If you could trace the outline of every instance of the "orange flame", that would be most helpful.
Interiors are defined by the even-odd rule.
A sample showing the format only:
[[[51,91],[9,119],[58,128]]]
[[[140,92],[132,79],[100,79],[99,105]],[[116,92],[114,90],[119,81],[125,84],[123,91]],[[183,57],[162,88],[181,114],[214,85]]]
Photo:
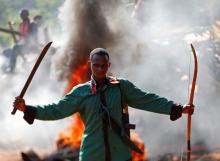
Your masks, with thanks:
[[[67,128],[64,132],[60,132],[58,137],[57,144],[57,148],[60,149],[64,148],[68,146],[78,149],[79,149],[81,142],[84,129],[84,125],[81,119],[79,114],[78,113],[73,115],[73,121],[70,127]],[[68,85],[65,90],[65,93],[67,93],[76,85],[83,82],[87,81],[90,78],[88,77],[89,69],[87,63],[86,64],[80,65],[77,67],[71,75],[68,82]]]
[[[145,154],[140,154],[134,151],[132,151],[132,161],[146,161],[147,156],[147,152],[145,148],[144,142],[140,139],[139,135],[135,132],[131,132],[131,139],[144,153]]]
[[[75,86],[80,83],[82,83],[88,80],[89,78],[89,74],[88,76],[89,70],[89,68],[87,63],[86,63],[82,65],[80,65],[77,67],[76,68],[70,76],[67,87],[66,88],[64,93],[66,94],[67,93]]]

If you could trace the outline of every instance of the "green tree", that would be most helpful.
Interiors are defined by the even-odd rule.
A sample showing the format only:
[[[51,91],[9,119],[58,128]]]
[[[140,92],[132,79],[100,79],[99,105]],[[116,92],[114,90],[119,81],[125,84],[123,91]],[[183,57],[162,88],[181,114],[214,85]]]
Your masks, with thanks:
[[[12,1],[6,0],[0,0],[0,27],[7,28],[8,28],[8,21],[10,21],[14,22],[14,29],[18,30],[18,24],[21,22],[19,14],[20,10],[25,8],[29,10],[30,14],[30,18],[33,18],[34,16],[39,14],[42,15],[48,28],[53,28],[54,25],[58,26],[58,23],[57,16],[59,12],[59,6],[61,6],[63,2],[63,0],[46,0],[48,1],[42,0],[10,0]],[[11,35],[0,32],[0,48],[4,47],[5,46],[10,46],[14,43],[13,42]]]

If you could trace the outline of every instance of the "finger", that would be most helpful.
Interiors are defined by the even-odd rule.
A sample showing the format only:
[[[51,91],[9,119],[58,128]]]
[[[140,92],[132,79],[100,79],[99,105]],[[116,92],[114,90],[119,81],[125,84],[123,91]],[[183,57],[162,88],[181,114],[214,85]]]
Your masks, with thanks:
[[[14,104],[16,105],[20,103],[20,101],[15,101]]]
[[[189,113],[189,108],[187,107],[185,108],[183,108],[182,113]]]
[[[14,101],[17,103],[24,103],[24,100],[22,99],[18,99]]]
[[[15,100],[23,100],[23,98],[19,96],[17,96],[16,95]]]
[[[16,96],[15,99],[21,99],[21,97],[20,96]]]
[[[181,112],[183,113],[187,113],[189,112],[185,109]]]
[[[189,108],[194,108],[195,107],[194,104],[190,104],[190,105],[185,106]]]
[[[19,102],[19,103],[24,101],[21,99],[20,99],[16,101]]]
[[[183,106],[185,107],[183,108],[188,108],[192,105],[187,104]]]
[[[14,103],[18,103],[19,101],[17,98],[14,102]]]

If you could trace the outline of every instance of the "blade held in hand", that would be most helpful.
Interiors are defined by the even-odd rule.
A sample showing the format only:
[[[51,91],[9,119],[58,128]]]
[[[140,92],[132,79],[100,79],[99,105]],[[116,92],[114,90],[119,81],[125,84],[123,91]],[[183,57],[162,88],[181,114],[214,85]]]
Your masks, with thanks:
[[[24,95],[33,77],[41,62],[47,52],[50,47],[52,43],[53,42],[49,42],[43,49],[40,54],[30,74],[21,92],[19,96],[20,96],[22,99]],[[18,110],[14,107],[13,111],[11,113],[13,116],[16,112]]]

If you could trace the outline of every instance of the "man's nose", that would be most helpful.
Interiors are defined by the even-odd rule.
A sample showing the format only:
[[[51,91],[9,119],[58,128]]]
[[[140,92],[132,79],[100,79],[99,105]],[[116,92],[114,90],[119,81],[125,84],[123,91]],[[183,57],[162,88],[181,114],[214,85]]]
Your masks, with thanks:
[[[104,68],[101,66],[99,66],[98,69],[100,71],[102,71]]]

